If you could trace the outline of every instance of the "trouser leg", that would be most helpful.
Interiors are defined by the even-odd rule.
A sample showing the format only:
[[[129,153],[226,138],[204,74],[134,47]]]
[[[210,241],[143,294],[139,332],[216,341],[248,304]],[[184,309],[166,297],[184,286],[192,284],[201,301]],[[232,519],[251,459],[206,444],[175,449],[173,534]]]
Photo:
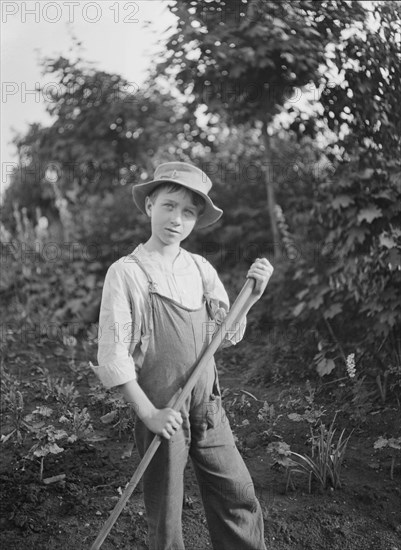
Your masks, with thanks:
[[[183,475],[188,455],[188,445],[187,434],[181,429],[169,440],[163,438],[161,443],[144,474],[143,481],[144,499],[148,525],[149,550],[184,550],[182,532]],[[154,438],[154,433],[150,432],[141,421],[137,419],[135,427],[135,439],[141,458]]]
[[[199,484],[213,546],[214,550],[265,550],[263,517],[260,505],[256,497],[253,483],[248,470],[236,446],[228,420],[221,405],[221,397],[213,395],[213,402],[206,404],[207,411],[206,416],[207,425],[203,425],[203,429],[196,430],[191,422],[191,439],[190,454]]]

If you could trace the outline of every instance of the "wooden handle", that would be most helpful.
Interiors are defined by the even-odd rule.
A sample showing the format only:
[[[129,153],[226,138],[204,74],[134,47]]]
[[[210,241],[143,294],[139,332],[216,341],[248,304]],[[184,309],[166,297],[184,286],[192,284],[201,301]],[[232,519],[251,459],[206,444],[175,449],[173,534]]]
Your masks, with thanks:
[[[227,333],[232,331],[237,323],[242,319],[249,309],[258,298],[254,295],[253,290],[255,283],[254,279],[247,279],[238,296],[218,330],[214,335],[211,341],[197,360],[188,379],[179,395],[172,398],[167,406],[179,410],[187,399],[205,367],[209,362],[219,347]],[[90,550],[99,550],[122,511],[125,505],[145,471],[161,443],[162,436],[156,434],[143,457],[137,469],[130,480],[121,497],[100,531]]]

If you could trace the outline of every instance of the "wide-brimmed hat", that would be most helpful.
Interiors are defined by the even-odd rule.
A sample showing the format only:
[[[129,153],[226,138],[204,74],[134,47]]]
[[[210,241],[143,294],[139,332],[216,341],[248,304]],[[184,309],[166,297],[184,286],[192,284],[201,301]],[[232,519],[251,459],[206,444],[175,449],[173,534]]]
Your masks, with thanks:
[[[212,185],[210,178],[200,169],[190,164],[182,162],[168,162],[160,165],[156,168],[153,180],[148,182],[134,185],[132,190],[134,202],[143,213],[146,213],[145,206],[145,198],[158,186],[163,183],[175,183],[193,191],[202,197],[205,202],[205,209],[198,218],[196,224],[199,229],[210,225],[216,222],[222,216],[223,212],[220,208],[216,207],[208,195]]]

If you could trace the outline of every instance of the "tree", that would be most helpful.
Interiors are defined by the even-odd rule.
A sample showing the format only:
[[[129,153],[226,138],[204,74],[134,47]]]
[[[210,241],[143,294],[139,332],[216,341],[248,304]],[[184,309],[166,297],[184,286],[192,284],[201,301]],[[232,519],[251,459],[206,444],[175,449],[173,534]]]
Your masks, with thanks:
[[[272,130],[272,121],[295,91],[312,82],[320,83],[325,78],[320,69],[326,63],[326,46],[339,41],[343,30],[366,19],[366,13],[360,2],[314,2],[309,0],[294,2],[270,1],[218,1],[198,2],[186,0],[177,0],[170,8],[177,16],[177,27],[167,42],[167,59],[159,64],[159,70],[173,76],[181,92],[191,96],[195,105],[206,104],[210,113],[217,114],[230,124],[248,123],[260,130],[265,150],[265,181],[273,242],[278,242],[279,238],[275,214],[275,196],[274,179],[271,174],[273,163],[270,141]]]
[[[146,82],[141,89],[119,76],[96,70],[87,66],[79,59],[75,62],[62,57],[43,61],[44,71],[57,85],[45,85],[41,92],[47,99],[47,110],[55,120],[48,128],[33,123],[26,135],[18,137],[15,141],[19,153],[20,163],[5,194],[3,214],[9,226],[13,226],[12,209],[13,202],[26,207],[32,220],[37,206],[51,219],[58,214],[57,202],[65,201],[70,212],[80,211],[89,197],[100,197],[113,192],[122,186],[138,180],[139,174],[150,175],[158,162],[175,158],[187,161],[187,151],[193,142],[201,143],[206,141],[206,134],[197,126],[194,115],[190,112],[158,81]],[[130,189],[127,194],[131,197]]]
[[[322,318],[320,349],[322,355],[333,358],[338,352],[339,341],[345,351],[357,351],[357,356],[364,354],[371,358],[375,377],[383,375],[392,366],[401,369],[399,336],[401,329],[401,228],[399,223],[401,210],[401,117],[399,106],[399,92],[401,88],[401,6],[396,2],[377,2],[372,9],[372,24],[349,36],[345,43],[334,52],[333,61],[342,79],[322,96],[323,115],[328,125],[338,137],[328,149],[335,171],[331,178],[316,190],[316,204],[311,213],[310,219],[319,221],[320,229],[316,231],[316,223],[310,225],[310,237],[320,241],[321,255],[319,264],[305,265],[298,271],[297,278],[306,282],[297,297],[295,315],[308,319]],[[329,372],[323,368],[321,375]]]

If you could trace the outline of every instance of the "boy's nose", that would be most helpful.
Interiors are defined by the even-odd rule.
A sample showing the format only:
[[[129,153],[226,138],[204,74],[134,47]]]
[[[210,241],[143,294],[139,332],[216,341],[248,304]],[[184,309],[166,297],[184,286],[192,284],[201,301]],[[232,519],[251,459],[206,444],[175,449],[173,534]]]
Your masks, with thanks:
[[[181,214],[180,212],[174,212],[172,216],[172,223],[176,225],[181,225],[182,221]]]

